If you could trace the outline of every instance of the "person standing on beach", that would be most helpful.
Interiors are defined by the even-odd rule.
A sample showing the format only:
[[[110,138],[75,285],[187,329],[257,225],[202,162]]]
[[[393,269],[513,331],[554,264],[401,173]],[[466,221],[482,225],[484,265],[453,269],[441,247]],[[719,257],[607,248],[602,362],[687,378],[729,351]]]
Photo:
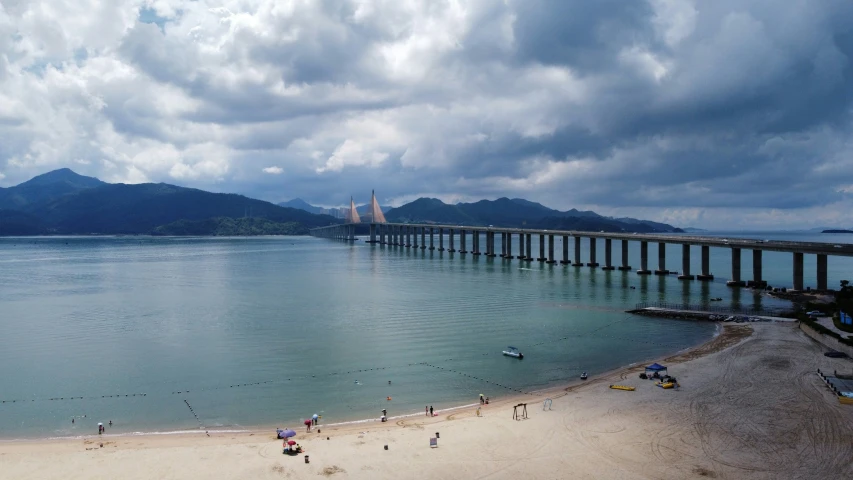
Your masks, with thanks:
[[[434,416],[434,411],[432,406],[430,406],[429,409],[429,415],[430,417]]]
[[[319,416],[315,412],[312,417],[312,421],[313,425],[317,425],[318,423]]]
[[[429,407],[427,406],[425,406],[425,416],[429,416]]]
[[[481,394],[479,396],[480,403],[483,404],[485,403],[484,396],[481,392]]]

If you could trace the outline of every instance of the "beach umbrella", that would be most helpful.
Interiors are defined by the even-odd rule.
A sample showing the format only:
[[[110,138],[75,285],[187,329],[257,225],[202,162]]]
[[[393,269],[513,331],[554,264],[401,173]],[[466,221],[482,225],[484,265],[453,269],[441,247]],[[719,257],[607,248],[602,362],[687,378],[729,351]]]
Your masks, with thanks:
[[[287,438],[295,437],[296,433],[295,431],[291,429],[288,429],[284,431],[283,430],[282,437]]]
[[[287,444],[292,446],[296,444],[296,442],[292,440],[288,440],[290,441],[287,441]]]

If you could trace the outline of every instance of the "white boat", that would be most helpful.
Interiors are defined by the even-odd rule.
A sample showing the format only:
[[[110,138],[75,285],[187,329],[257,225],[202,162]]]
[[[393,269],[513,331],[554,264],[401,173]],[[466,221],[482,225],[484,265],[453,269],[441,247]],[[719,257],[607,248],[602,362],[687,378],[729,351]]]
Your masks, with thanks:
[[[511,346],[508,346],[506,350],[502,351],[503,355],[517,358],[522,359],[524,358],[523,354],[516,348]]]
[[[583,372],[580,377],[581,380],[586,380],[588,377],[587,373],[585,372]]]

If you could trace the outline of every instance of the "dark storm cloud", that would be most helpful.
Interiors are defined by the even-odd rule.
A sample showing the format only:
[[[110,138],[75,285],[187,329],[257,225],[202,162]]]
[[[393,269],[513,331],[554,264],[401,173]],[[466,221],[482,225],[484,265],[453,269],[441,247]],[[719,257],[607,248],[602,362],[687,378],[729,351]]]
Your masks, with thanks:
[[[564,208],[583,206],[606,209],[697,209],[697,218],[731,218],[731,212],[776,208],[811,222],[805,209],[826,206],[840,215],[853,187],[853,2],[838,0],[715,0],[569,0],[312,2],[168,0],[143,5],[127,0],[122,29],[88,15],[50,18],[19,4],[0,25],[0,59],[4,59],[0,102],[9,112],[0,128],[12,138],[0,147],[4,184],[49,165],[66,166],[72,156],[90,164],[88,173],[125,181],[168,181],[280,201],[298,196],[319,204],[337,204],[375,188],[382,199],[402,201],[421,194],[468,199],[518,195]],[[109,31],[109,40],[83,35],[43,35],[37,26],[50,24],[78,32]]]
[[[654,37],[649,21],[653,13],[648,2],[627,2],[620,0],[601,0],[592,2],[584,0],[525,0],[513,2],[513,11],[515,15],[514,34],[517,44],[516,60],[520,62],[538,62],[569,67],[582,74],[592,74],[603,71],[612,70],[622,47],[636,43],[654,42]]]

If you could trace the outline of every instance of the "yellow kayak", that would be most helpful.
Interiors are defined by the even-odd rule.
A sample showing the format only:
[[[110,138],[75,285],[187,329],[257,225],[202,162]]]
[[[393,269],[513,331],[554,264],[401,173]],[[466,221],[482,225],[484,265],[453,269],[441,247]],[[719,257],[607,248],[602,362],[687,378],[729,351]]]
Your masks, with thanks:
[[[615,389],[629,391],[634,391],[635,387],[630,386],[616,385],[610,385],[610,389]]]
[[[666,389],[670,389],[674,387],[674,383],[670,382],[665,382],[667,383],[658,383],[657,385],[662,388]]]

